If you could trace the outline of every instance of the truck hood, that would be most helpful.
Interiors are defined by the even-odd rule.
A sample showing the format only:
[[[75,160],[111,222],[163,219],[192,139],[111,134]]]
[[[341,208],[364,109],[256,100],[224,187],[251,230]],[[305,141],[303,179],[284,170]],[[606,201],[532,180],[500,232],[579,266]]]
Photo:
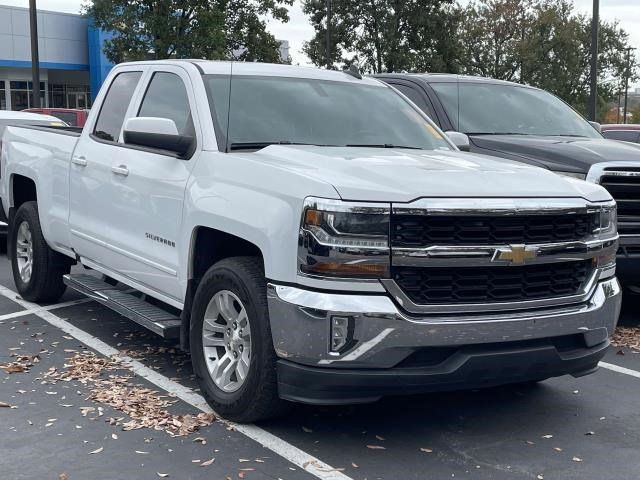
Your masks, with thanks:
[[[532,164],[558,171],[566,171],[586,173],[593,164],[611,161],[636,161],[640,163],[640,146],[633,144],[598,138],[516,135],[471,135],[470,140],[476,147],[522,158]]]
[[[520,163],[482,155],[445,150],[428,151],[424,150],[273,145],[250,154],[254,160],[331,184],[344,200],[392,202],[408,202],[421,197],[580,197],[593,201],[603,201],[611,198],[607,192],[599,186],[582,181],[559,176],[549,171]]]

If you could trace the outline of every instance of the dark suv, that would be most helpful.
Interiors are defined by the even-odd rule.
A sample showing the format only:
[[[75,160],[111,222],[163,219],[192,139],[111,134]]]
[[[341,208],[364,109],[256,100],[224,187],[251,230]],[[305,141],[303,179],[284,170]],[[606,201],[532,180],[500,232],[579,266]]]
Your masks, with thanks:
[[[618,228],[620,235],[617,268],[619,278],[628,285],[640,284],[640,146],[606,139],[600,133],[598,124],[592,124],[561,100],[548,92],[520,84],[478,77],[443,74],[383,74],[376,77],[395,87],[410,99],[440,126],[461,149],[527,163],[549,169],[559,174],[602,184],[612,195],[618,203]]]

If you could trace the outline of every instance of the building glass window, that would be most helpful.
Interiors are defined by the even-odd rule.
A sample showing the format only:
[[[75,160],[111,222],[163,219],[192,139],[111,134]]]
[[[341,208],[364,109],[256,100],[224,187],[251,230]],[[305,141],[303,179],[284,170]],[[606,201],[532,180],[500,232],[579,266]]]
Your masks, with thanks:
[[[91,107],[91,99],[89,86],[85,85],[75,85],[49,84],[48,92],[49,106],[51,108],[61,108],[86,109]]]
[[[11,101],[11,110],[18,111],[31,107],[33,83],[25,81],[10,81]],[[45,106],[45,83],[40,81],[40,100],[41,106]]]
[[[5,85],[5,81],[0,81],[0,110],[6,110],[7,108],[6,94]]]

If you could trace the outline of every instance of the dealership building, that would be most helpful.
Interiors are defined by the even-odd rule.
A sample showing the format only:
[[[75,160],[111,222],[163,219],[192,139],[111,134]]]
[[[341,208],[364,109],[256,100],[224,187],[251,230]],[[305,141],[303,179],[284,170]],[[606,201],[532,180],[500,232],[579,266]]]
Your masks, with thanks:
[[[38,35],[40,66],[41,105],[51,107],[78,108],[90,108],[92,99],[112,66],[102,52],[102,44],[108,36],[103,32],[90,26],[88,19],[79,15],[38,10]],[[29,11],[27,8],[0,6],[0,109],[22,110],[31,106],[31,53]]]
[[[104,55],[102,45],[111,35],[91,26],[89,19],[75,14],[38,10],[38,37],[40,68],[41,106],[63,108],[89,108],[102,83],[113,66]],[[22,110],[31,106],[32,98],[30,26],[28,9],[0,5],[0,110]],[[288,42],[281,41],[280,53],[282,58],[288,58],[289,52]]]

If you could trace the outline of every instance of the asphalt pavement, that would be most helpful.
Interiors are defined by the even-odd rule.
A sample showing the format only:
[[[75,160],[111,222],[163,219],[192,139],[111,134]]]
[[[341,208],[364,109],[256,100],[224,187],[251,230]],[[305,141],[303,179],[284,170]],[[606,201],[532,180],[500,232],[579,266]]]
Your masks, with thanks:
[[[564,376],[535,385],[391,398],[370,405],[347,407],[295,407],[288,416],[245,429],[217,421],[187,436],[177,436],[151,428],[122,430],[129,417],[109,405],[91,400],[92,383],[80,380],[56,381],[50,372],[64,372],[72,356],[85,353],[114,351],[132,357],[149,369],[139,369],[135,375],[122,366],[135,387],[152,390],[174,402],[167,410],[173,415],[195,415],[201,412],[184,392],[198,393],[189,361],[176,347],[117,314],[70,291],[59,302],[44,309],[21,302],[8,289],[15,290],[8,262],[2,257],[0,267],[0,323],[0,365],[38,355],[27,371],[11,373],[0,370],[0,401],[11,406],[0,408],[0,479],[220,479],[421,479],[469,478],[474,479],[551,479],[636,480],[640,475],[640,354],[626,348],[612,348],[603,361],[623,368],[622,373],[606,368],[580,379]],[[640,300],[625,297],[622,318],[623,325],[640,327]]]

